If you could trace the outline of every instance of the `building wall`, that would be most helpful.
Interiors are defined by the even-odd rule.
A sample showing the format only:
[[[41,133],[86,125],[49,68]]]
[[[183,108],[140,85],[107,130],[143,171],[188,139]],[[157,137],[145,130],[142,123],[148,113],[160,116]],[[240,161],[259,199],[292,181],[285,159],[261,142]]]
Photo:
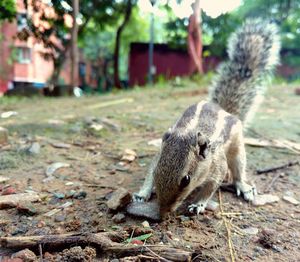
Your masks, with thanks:
[[[46,51],[42,44],[37,42],[34,38],[30,38],[26,41],[21,41],[16,38],[18,27],[17,18],[12,23],[4,22],[0,27],[0,32],[3,39],[0,40],[0,94],[6,91],[12,83],[16,84],[21,83],[29,83],[36,87],[42,87],[46,85],[52,74],[54,68],[52,61],[46,61],[41,54]],[[80,81],[96,88],[97,84],[96,81],[90,78],[92,63],[88,61],[80,53],[80,62],[85,62],[87,71],[86,69],[85,81]],[[60,76],[64,84],[68,85],[70,82],[70,56],[68,55]],[[30,60],[20,60],[19,52],[20,48],[23,50],[30,50]],[[26,10],[23,3],[23,0],[17,0],[17,14],[26,14]],[[33,15],[34,21],[38,23],[36,16],[34,16],[32,8],[29,8],[29,13]],[[23,53],[28,53],[28,51],[23,51]]]
[[[165,44],[155,44],[154,47],[153,62],[156,69],[155,78],[156,78],[162,75],[167,79],[177,76],[188,76],[196,72],[196,68],[187,52],[183,50],[179,50],[170,48]],[[143,85],[147,83],[148,67],[149,69],[148,60],[148,43],[132,43],[131,45],[129,57],[129,86],[139,85]],[[219,61],[217,58],[209,58],[204,59],[203,63],[204,71],[206,72],[210,70],[215,68]]]

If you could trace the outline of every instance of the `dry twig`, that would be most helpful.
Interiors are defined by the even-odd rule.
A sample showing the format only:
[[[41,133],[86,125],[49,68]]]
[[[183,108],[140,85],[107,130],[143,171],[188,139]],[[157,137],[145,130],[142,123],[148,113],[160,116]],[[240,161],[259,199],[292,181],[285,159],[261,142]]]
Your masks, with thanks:
[[[284,169],[295,165],[299,165],[300,163],[300,161],[292,161],[294,162],[290,162],[286,164],[275,167],[265,168],[267,169],[258,170],[256,171],[258,175],[259,174],[263,174],[272,172],[277,171],[281,169]]]
[[[227,232],[227,240],[229,248],[231,258],[231,262],[235,262],[234,248],[233,245],[231,237],[231,233],[230,226],[229,227],[228,222],[226,216],[222,216],[222,219],[225,225]],[[224,213],[222,199],[221,191],[219,189],[219,201],[221,213]]]
[[[32,248],[36,248],[42,245],[44,250],[56,248],[68,247],[74,245],[94,245],[104,253],[112,254],[112,253],[118,257],[133,256],[140,254],[151,256],[155,255],[157,257],[164,259],[163,261],[190,261],[192,256],[192,252],[164,245],[127,245],[120,243],[121,239],[128,238],[128,232],[101,232],[103,233],[75,234],[64,234],[58,235],[36,236],[12,237],[0,237],[0,248],[10,248],[15,249]]]

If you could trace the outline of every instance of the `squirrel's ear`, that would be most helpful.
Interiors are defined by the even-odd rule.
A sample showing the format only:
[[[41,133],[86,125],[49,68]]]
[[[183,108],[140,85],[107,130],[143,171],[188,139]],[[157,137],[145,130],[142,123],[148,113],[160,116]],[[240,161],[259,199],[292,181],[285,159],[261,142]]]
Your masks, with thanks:
[[[201,159],[202,160],[206,158],[209,153],[210,147],[211,147],[209,139],[204,136],[199,132],[197,134],[198,153],[198,154]]]
[[[170,136],[171,135],[170,131],[168,131],[163,135],[162,140],[162,142],[166,141]]]

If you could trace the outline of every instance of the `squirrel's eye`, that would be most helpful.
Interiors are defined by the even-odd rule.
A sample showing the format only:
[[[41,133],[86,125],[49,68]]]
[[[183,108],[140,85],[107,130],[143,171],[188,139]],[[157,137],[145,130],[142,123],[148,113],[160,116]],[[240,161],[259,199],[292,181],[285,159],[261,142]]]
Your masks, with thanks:
[[[190,176],[188,175],[184,177],[183,177],[180,184],[180,188],[184,188],[189,185],[190,181]]]

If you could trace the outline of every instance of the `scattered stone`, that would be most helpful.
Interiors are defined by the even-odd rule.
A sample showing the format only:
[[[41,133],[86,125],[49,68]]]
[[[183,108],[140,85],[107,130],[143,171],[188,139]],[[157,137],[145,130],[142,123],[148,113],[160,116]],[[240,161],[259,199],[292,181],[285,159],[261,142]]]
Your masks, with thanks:
[[[27,150],[28,153],[34,155],[38,155],[40,152],[40,144],[37,142],[32,143],[31,145]]]
[[[258,246],[257,246],[254,248],[254,252],[261,256],[266,254],[266,252],[262,247]]]
[[[36,209],[33,205],[27,204],[19,204],[17,207],[17,211],[21,214],[25,215],[32,216],[36,214],[37,214],[37,210]]]
[[[1,196],[2,195],[7,195],[16,194],[17,193],[16,189],[10,186],[6,188],[2,190]]]
[[[256,195],[253,201],[252,202],[253,205],[256,206],[261,206],[271,203],[277,202],[279,201],[279,197],[274,195],[268,194],[263,194],[261,195]]]
[[[126,212],[131,215],[138,217],[142,217],[155,221],[160,221],[160,216],[158,203],[154,201],[150,202],[133,202],[128,205],[126,209]]]
[[[8,130],[6,128],[0,127],[0,145],[2,144],[6,144],[8,141]]]
[[[145,228],[150,228],[150,225],[148,221],[144,221],[143,223],[142,221],[142,226]]]
[[[40,201],[40,198],[38,194],[36,193],[22,193],[18,194],[6,195],[0,196],[0,209],[19,206],[19,204],[23,204],[29,202],[33,202]]]
[[[100,131],[104,128],[103,125],[94,123],[95,124],[91,124],[90,127],[92,129],[96,131]]]
[[[130,203],[131,199],[131,195],[127,190],[123,188],[120,188],[113,192],[110,198],[107,202],[107,204],[108,208],[112,210],[116,210],[125,206]]]
[[[1,113],[1,118],[10,118],[11,116],[15,116],[19,114],[15,111],[9,111]]]
[[[87,194],[87,192],[83,191],[81,191],[76,193],[72,196],[76,199],[82,199],[86,198]]]
[[[126,221],[126,218],[124,214],[123,213],[119,213],[117,214],[112,217],[112,221],[117,224],[122,223]]]
[[[125,150],[121,159],[121,161],[124,161],[131,162],[135,160],[137,156],[136,152],[130,149],[125,149]]]
[[[300,202],[294,198],[290,196],[285,196],[287,195],[283,196],[283,200],[285,200],[285,201],[295,205],[298,205]]]
[[[64,193],[60,193],[58,192],[53,194],[55,198],[62,199],[66,198],[65,197],[65,194]]]
[[[258,228],[252,227],[246,227],[248,228],[241,229],[241,233],[242,232],[249,235],[254,235],[258,234],[259,231]]]
[[[71,190],[66,193],[66,198],[72,198],[76,193],[76,191],[75,190]]]
[[[54,219],[56,223],[57,222],[61,222],[65,221],[66,217],[65,215],[56,215]]]
[[[48,252],[46,252],[45,251],[44,256],[45,261],[55,261],[54,257],[56,257],[54,255]]]
[[[0,183],[3,183],[8,181],[9,179],[10,181],[10,178],[2,176],[0,176]]]
[[[36,258],[35,252],[34,254],[31,250],[27,249],[23,249],[25,250],[22,250],[18,252],[13,254],[12,257],[13,258],[19,258],[23,260],[25,262],[32,262],[37,261],[37,256]]]
[[[46,222],[42,220],[38,222],[37,225],[38,228],[42,228],[46,226]]]
[[[206,209],[212,211],[216,211],[219,207],[219,203],[213,200],[212,200],[208,201],[208,203]]]
[[[53,176],[56,171],[61,168],[68,167],[70,167],[70,164],[59,162],[55,162],[57,163],[54,163],[47,167],[46,172],[46,176],[49,177]]]

